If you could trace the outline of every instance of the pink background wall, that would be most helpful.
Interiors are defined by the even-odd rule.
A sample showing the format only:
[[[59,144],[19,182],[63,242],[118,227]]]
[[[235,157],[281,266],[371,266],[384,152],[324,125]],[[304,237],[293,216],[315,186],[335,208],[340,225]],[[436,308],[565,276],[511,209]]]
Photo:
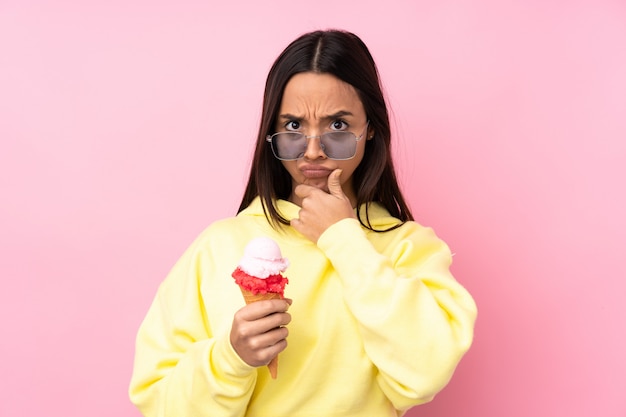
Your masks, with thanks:
[[[624,323],[626,212],[626,4],[622,1],[321,1],[302,3],[281,0],[261,2],[141,1],[106,2],[1,0],[0,5],[0,367],[0,416],[138,417],[126,394],[132,364],[134,335],[158,285],[185,247],[211,221],[234,213],[241,194],[260,111],[263,82],[271,62],[288,42],[304,31],[338,26],[361,34],[377,59],[393,111],[400,174],[414,212],[422,223],[433,226],[456,252],[454,272],[475,296],[480,310],[475,343],[449,386],[432,403],[413,410],[409,416],[626,416],[626,333]]]

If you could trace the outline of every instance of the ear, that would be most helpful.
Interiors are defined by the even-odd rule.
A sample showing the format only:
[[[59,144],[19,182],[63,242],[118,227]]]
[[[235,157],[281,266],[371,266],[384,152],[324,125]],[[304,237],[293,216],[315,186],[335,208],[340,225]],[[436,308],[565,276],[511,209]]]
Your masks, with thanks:
[[[375,134],[375,133],[374,129],[370,129],[368,128],[367,136],[367,140],[369,140],[373,139],[373,138]]]

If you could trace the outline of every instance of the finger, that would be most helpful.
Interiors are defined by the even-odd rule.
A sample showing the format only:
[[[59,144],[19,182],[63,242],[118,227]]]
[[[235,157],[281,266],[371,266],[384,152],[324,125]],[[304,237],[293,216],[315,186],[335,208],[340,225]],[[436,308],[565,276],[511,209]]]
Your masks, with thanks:
[[[291,315],[286,312],[281,313],[274,313],[256,320],[242,323],[241,328],[242,328],[241,333],[246,336],[250,336],[267,332],[273,329],[289,324],[291,320]]]
[[[291,320],[291,315],[288,313],[276,313],[254,321],[240,321],[235,318],[231,332],[231,342],[234,342],[232,346],[247,346],[249,349],[251,342],[256,347],[263,347],[275,343],[279,339],[271,336],[276,329],[284,328]],[[261,343],[253,342],[260,337],[264,340],[268,338],[269,334],[272,343]]]
[[[266,333],[247,339],[243,349],[246,353],[246,359],[244,359],[247,363],[253,366],[258,366],[267,365],[272,359],[286,348],[288,332],[287,328],[278,328]]]
[[[300,184],[295,187],[294,191],[295,195],[303,199],[311,195],[311,193],[318,189],[317,188],[309,185],[304,184]]]
[[[289,332],[287,327],[278,327],[250,339],[250,348],[254,350],[261,350],[275,345],[288,337]]]
[[[286,338],[284,338],[271,345],[256,351],[257,359],[258,363],[254,364],[257,366],[263,366],[269,364],[269,362],[279,354],[286,349],[288,343]]]
[[[285,312],[289,309],[290,301],[286,301],[285,299],[274,299],[270,300],[263,300],[254,302],[242,308],[236,313],[240,319],[247,321],[254,321],[272,314]]]
[[[259,333],[267,332],[275,328],[276,328],[288,325],[291,321],[291,315],[288,313],[275,313],[268,316],[261,318],[254,323],[258,326],[257,328]]]
[[[328,189],[330,194],[336,197],[344,198],[345,194],[343,192],[341,185],[341,180],[342,169],[336,169],[328,176]]]

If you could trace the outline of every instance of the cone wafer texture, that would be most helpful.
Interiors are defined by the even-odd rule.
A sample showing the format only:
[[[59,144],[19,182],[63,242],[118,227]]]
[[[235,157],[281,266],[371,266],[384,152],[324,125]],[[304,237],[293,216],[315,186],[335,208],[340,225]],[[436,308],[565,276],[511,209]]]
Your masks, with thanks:
[[[276,299],[282,299],[283,297],[278,293],[264,293],[266,294],[260,293],[256,294],[250,291],[244,289],[240,287],[240,289],[246,303],[247,304],[258,301]]]

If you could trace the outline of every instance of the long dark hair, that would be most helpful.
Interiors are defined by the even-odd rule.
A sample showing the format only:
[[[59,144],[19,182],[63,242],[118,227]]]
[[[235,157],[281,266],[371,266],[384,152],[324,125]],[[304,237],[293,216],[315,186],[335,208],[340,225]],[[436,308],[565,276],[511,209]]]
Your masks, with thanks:
[[[395,217],[404,222],[414,219],[398,186],[390,151],[390,128],[388,112],[380,84],[377,67],[367,47],[359,37],[352,33],[337,30],[311,32],[301,36],[290,44],[278,57],[271,68],[266,81],[260,126],[254,155],[246,188],[238,212],[246,208],[256,197],[260,197],[265,215],[274,227],[290,223],[276,209],[276,199],[288,199],[292,190],[291,177],[280,161],[275,158],[265,137],[273,131],[286,84],[293,75],[305,72],[328,73],[353,86],[358,94],[375,135],[366,145],[363,159],[354,172],[352,178],[356,196],[358,219],[364,227],[374,230],[369,221],[368,205],[362,203],[379,202]]]

